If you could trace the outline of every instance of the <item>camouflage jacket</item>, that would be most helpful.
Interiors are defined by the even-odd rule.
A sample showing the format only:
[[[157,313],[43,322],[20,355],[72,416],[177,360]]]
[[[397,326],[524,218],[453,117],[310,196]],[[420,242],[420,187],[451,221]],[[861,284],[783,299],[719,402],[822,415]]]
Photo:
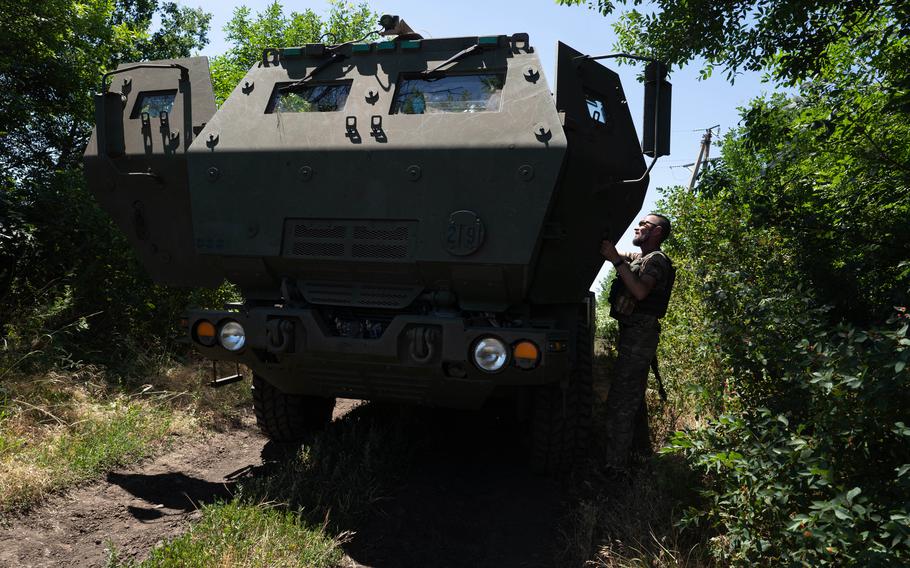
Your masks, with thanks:
[[[648,296],[643,300],[636,300],[619,276],[615,278],[610,292],[611,316],[617,319],[633,315],[648,315],[659,318],[665,315],[675,279],[675,268],[669,258],[663,251],[657,250],[643,256],[639,253],[624,253],[623,255],[629,263],[632,273],[638,276],[648,275],[654,279],[655,284]]]

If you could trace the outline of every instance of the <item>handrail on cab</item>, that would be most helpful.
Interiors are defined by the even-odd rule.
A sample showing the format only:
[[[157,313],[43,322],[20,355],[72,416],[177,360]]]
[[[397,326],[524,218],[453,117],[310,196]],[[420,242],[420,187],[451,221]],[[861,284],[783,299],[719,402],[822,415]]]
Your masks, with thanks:
[[[174,63],[168,64],[150,64],[146,63],[133,65],[107,72],[102,75],[99,92],[103,93],[106,87],[107,78],[117,74],[141,68],[179,69],[181,73],[180,81],[187,81],[189,78],[189,72],[188,68],[182,65]]]

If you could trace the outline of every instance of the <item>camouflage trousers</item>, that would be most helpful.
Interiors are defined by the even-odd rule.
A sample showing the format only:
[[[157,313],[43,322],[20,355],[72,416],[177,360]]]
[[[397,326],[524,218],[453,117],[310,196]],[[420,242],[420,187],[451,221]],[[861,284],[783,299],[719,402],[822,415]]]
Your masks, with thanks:
[[[656,353],[659,338],[660,326],[658,319],[652,316],[632,314],[620,320],[619,329],[618,356],[612,375],[608,393],[606,414],[607,438],[607,465],[622,469],[627,467],[637,430],[641,438],[641,419],[647,420],[645,405],[645,393],[650,365]],[[645,421],[644,428],[647,436],[647,426]]]

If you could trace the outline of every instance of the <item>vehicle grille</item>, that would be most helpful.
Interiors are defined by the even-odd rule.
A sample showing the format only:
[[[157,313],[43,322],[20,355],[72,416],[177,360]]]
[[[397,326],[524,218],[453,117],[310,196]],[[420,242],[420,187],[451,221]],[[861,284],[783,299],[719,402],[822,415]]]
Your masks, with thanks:
[[[294,256],[319,257],[336,257],[344,255],[344,245],[341,243],[325,242],[294,242],[293,251]]]
[[[406,262],[412,260],[416,237],[417,221],[383,221],[312,219],[286,219],[285,225],[282,256],[292,258],[354,260],[378,262]]]

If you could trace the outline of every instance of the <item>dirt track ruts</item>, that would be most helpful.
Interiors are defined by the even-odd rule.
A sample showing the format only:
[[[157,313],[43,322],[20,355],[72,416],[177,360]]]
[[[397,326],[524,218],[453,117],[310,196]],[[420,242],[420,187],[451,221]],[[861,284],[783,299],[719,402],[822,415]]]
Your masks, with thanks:
[[[111,472],[103,480],[76,488],[63,495],[54,496],[28,513],[0,526],[0,567],[103,566],[107,560],[111,545],[117,550],[121,559],[142,558],[157,544],[181,534],[198,515],[200,505],[231,494],[231,474],[261,463],[261,452],[267,441],[258,432],[251,418],[245,418],[243,427],[221,432],[208,432],[203,438],[177,443],[173,450],[136,466]],[[339,401],[335,415],[349,411],[354,401]]]

